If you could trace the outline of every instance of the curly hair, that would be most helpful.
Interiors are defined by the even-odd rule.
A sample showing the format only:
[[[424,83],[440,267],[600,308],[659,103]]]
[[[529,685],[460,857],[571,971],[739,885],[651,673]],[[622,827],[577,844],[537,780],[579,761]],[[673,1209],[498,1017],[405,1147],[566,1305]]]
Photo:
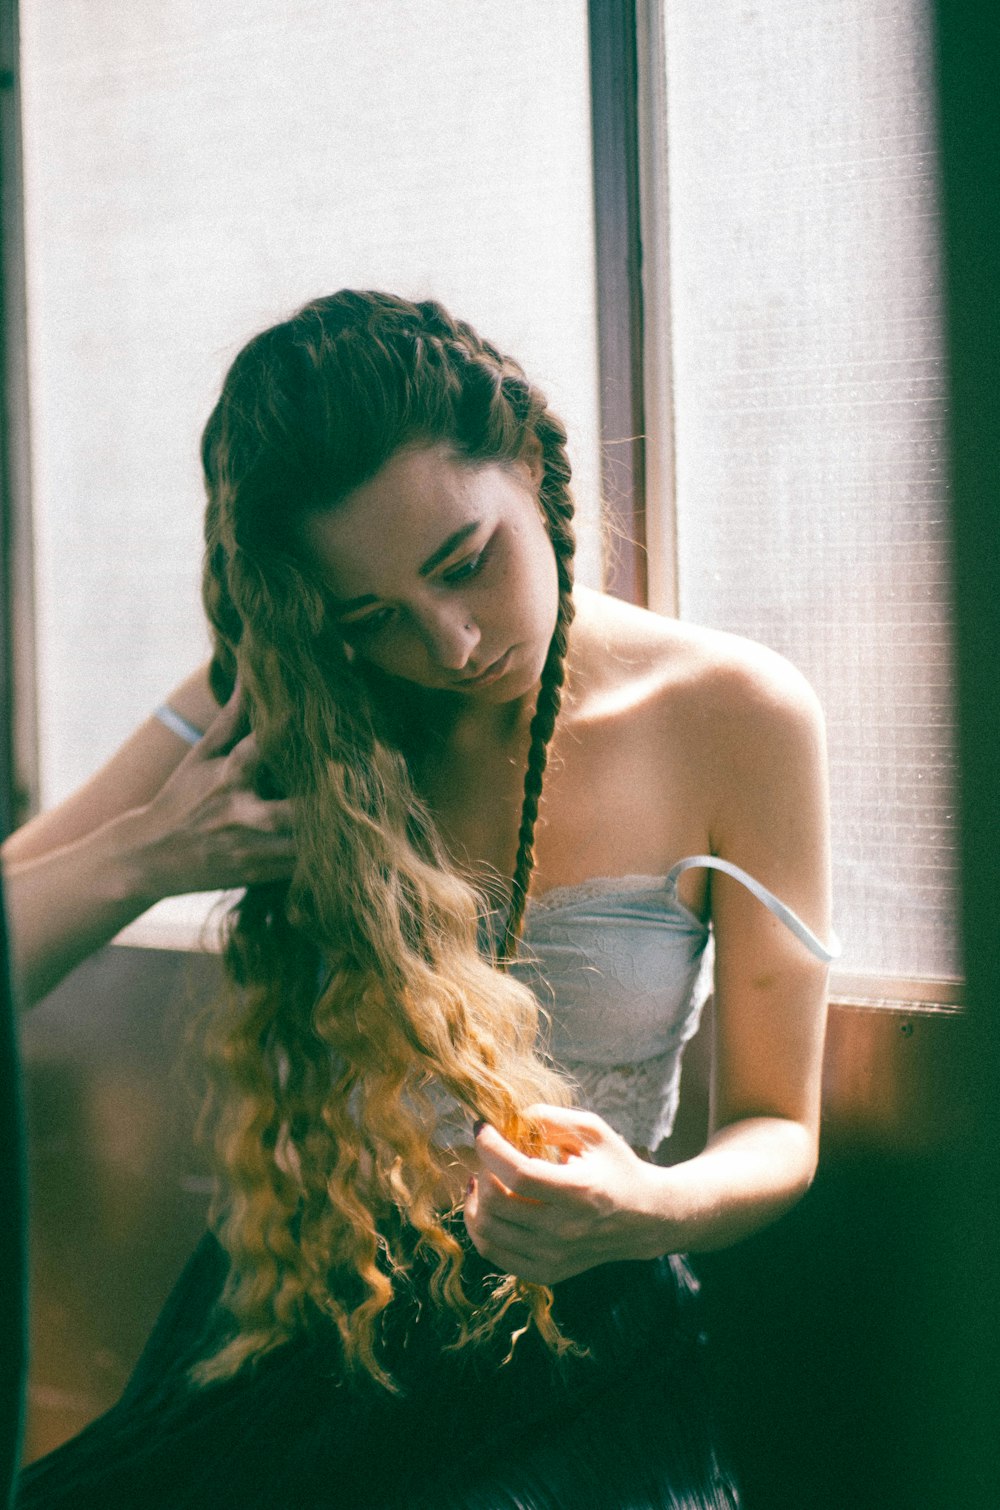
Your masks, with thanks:
[[[214,635],[212,690],[224,702],[239,677],[270,791],[292,798],[297,858],[291,881],[250,887],[228,918],[225,954],[228,988],[205,1033],[216,1148],[224,1179],[214,1225],[231,1261],[223,1302],[234,1322],[226,1342],[192,1370],[198,1384],[230,1376],[325,1314],[336,1323],[347,1364],[391,1390],[396,1384],[377,1352],[378,1319],[418,1258],[431,1263],[430,1295],[459,1347],[495,1336],[505,1314],[534,1325],[554,1350],[572,1347],[553,1321],[551,1290],[506,1276],[474,1304],[462,1286],[462,1248],[437,1205],[447,1157],[428,1138],[441,1088],[472,1116],[484,1118],[524,1150],[547,1153],[541,1127],[523,1113],[534,1102],[571,1105],[572,1086],[539,1052],[537,1002],[505,969],[518,944],[534,858],[534,833],[549,743],[559,709],[572,607],[573,531],[565,431],[518,365],[437,304],[348,290],[317,300],[249,342],[234,360],[202,439],[207,495],[204,600]],[[451,863],[413,779],[425,709],[418,688],[392,688],[346,650],[317,570],[300,547],[298,528],[305,513],[333,509],[405,446],[442,444],[469,466],[542,457],[539,497],[558,566],[559,608],[533,717],[509,907],[492,962],[477,947],[486,899]]]

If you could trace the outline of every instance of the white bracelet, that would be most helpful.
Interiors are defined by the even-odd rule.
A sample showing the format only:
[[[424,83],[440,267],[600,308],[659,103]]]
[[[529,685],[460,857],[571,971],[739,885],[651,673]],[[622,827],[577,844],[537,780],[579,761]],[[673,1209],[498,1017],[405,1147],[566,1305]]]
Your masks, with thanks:
[[[155,710],[153,716],[159,720],[162,724],[189,744],[193,746],[199,742],[203,736],[203,731],[197,728],[166,702]]]

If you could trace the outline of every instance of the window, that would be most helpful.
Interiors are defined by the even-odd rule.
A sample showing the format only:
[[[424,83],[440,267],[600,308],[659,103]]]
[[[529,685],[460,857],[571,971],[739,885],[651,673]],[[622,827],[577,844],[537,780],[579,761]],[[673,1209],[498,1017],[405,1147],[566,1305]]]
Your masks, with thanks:
[[[639,5],[639,75],[645,324],[645,414],[650,606],[759,639],[787,655],[814,683],[826,710],[830,735],[837,928],[846,946],[833,991],[852,998],[945,1003],[957,1000],[956,849],[944,442],[944,371],[939,300],[935,126],[930,79],[930,18],[923,0],[727,8],[726,21],[696,0]]]
[[[22,39],[40,783],[45,805],[70,791],[206,650],[197,590],[201,500],[196,439],[225,365],[243,336],[317,290],[356,281],[439,295],[521,354],[569,422],[581,499],[596,498],[598,401],[586,9],[576,0],[459,9],[443,29],[437,1],[337,13],[315,0],[279,15],[262,0],[154,14],[99,0],[84,7],[25,10]],[[631,494],[649,547],[647,585],[633,555],[630,591],[656,608],[754,636],[786,653],[816,685],[828,714],[833,785],[837,925],[847,948],[834,988],[859,999],[950,1001],[955,995],[953,778],[934,151],[925,0],[846,0],[713,11],[690,0],[593,0],[590,10],[599,243],[603,216],[634,248],[617,306],[602,323],[607,490],[613,507]],[[629,40],[639,93],[612,67],[600,46],[617,21]],[[580,530],[582,580],[600,577],[598,520],[585,508]],[[643,145],[621,175],[600,156],[608,129]],[[456,117],[454,78],[475,68],[478,88]],[[377,109],[360,82],[376,70],[381,82]]]
[[[208,652],[198,591],[202,507],[197,441],[229,359],[252,332],[316,294],[353,284],[439,298],[522,359],[567,423],[580,487],[580,577],[599,581],[597,383],[586,9],[576,0],[450,8],[445,21],[438,0],[391,6],[225,0],[205,6],[122,6],[119,0],[88,0],[87,5],[25,6],[21,38],[41,805],[50,806],[76,787]]]

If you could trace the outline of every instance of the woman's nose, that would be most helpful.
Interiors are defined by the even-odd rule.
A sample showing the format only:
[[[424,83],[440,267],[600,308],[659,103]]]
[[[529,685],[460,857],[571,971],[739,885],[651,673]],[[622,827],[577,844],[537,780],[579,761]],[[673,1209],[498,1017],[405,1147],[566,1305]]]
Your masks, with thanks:
[[[456,605],[446,605],[440,604],[426,614],[424,625],[424,636],[427,647],[436,664],[446,670],[461,671],[475,652],[481,637],[478,627],[467,611]]]

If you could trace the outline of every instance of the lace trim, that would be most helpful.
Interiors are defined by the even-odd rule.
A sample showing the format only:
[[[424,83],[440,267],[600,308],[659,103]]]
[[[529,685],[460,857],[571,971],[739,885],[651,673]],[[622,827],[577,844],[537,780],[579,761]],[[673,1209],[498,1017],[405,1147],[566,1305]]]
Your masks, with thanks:
[[[577,884],[552,887],[537,895],[528,897],[528,907],[537,910],[547,910],[564,905],[569,900],[589,900],[609,895],[648,891],[656,891],[668,895],[665,876],[631,874],[614,877],[594,877]]]

